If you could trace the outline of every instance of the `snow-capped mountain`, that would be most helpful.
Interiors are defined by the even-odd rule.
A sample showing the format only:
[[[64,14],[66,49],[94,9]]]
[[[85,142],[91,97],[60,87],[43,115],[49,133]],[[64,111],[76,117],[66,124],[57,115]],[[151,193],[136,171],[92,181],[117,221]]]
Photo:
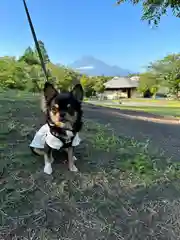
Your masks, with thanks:
[[[117,66],[111,66],[102,61],[91,56],[85,56],[77,60],[68,66],[77,71],[78,71],[82,74],[86,74],[92,76],[102,76],[100,75],[109,76],[126,76],[132,72],[126,69],[121,68]]]

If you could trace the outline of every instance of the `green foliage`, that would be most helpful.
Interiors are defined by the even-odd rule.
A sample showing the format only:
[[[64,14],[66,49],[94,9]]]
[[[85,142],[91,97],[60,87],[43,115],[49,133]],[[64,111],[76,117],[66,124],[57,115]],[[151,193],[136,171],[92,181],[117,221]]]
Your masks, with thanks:
[[[180,86],[180,54],[172,54],[168,55],[162,59],[154,62],[149,65],[146,72],[142,74],[140,74],[139,91],[143,93],[149,90],[152,94],[153,95],[154,95],[160,90],[164,89],[168,89],[168,93],[166,90],[166,92],[177,98],[179,98]]]
[[[25,70],[24,65],[22,62],[17,62],[15,58],[11,57],[4,57],[0,58],[0,87],[2,88],[21,89],[21,90],[25,89],[25,86],[27,82],[27,74]]]
[[[94,88],[93,86],[94,91],[99,93],[103,93],[105,89],[104,84],[107,80],[107,79],[102,76],[103,77],[99,76],[101,77],[95,77],[94,80]]]
[[[165,58],[159,61],[158,61],[153,65],[151,67],[158,75],[161,80],[161,85],[169,88],[169,92],[177,98],[179,97],[180,85],[180,54],[172,54],[165,57]]]
[[[46,49],[44,44],[40,39],[38,42],[41,52],[44,62],[46,63],[50,62],[50,60]],[[38,54],[37,50],[35,48],[35,53],[37,57],[39,57]]]
[[[85,75],[83,75],[80,79],[80,81],[85,91],[86,98],[87,97],[97,94],[95,93],[103,93],[105,89],[104,87],[104,83],[108,81],[114,77],[97,76],[95,77],[89,77]]]
[[[167,13],[168,9],[170,9],[175,17],[180,17],[180,2],[177,0],[172,1],[170,0],[146,0],[142,1],[138,0],[130,0],[130,3],[132,3],[134,5],[141,4],[143,8],[142,20],[147,20],[149,24],[153,23],[156,27],[160,21],[161,17],[168,14]],[[117,4],[121,4],[129,1],[125,0],[117,0]]]
[[[155,94],[157,92],[158,88],[158,83],[156,77],[156,75],[152,72],[147,72],[140,74],[140,78],[138,90],[143,93],[147,91],[148,90],[149,90],[153,93]]]
[[[86,97],[89,97],[93,95],[94,93],[94,88],[93,90],[94,82],[93,78],[90,78],[85,75],[83,75],[80,80],[81,83],[84,89]]]
[[[33,65],[40,64],[38,58],[34,52],[31,47],[28,47],[25,51],[23,55],[19,58],[19,61],[23,61],[29,65]]]
[[[36,92],[40,91],[43,87],[44,83],[44,76],[36,49],[33,49],[29,46],[25,51],[23,55],[18,59],[14,57],[4,57],[0,58],[0,87],[6,89],[6,88],[26,90],[29,91]],[[100,77],[89,77],[85,75],[82,76],[77,72],[73,70],[62,65],[51,63],[48,54],[43,42],[39,40],[39,44],[44,61],[45,62],[48,74],[48,79],[56,85],[58,89],[62,91],[66,91],[71,89],[77,83],[81,82],[83,86],[85,91],[85,95],[89,97],[96,93],[100,93],[104,91],[103,83],[110,79],[102,76]]]
[[[45,81],[44,76],[38,56],[36,50],[29,47],[25,50],[23,55],[18,59],[14,57],[5,56],[0,58],[0,88],[5,89],[9,88],[12,89],[16,89],[25,90],[29,91],[36,92],[40,91],[43,87]],[[149,96],[153,95],[155,96],[158,91],[164,88],[169,89],[169,93],[179,99],[180,85],[180,54],[171,54],[162,59],[155,62],[149,64],[147,71],[141,74],[138,74],[140,78],[139,83],[138,91],[146,95],[148,94]],[[43,42],[39,41],[40,46],[47,70],[49,80],[55,84],[60,91],[66,91],[71,89],[77,83],[81,82],[85,92],[85,97],[89,97],[94,95],[97,93],[104,93],[104,83],[113,78],[113,76],[108,77],[102,76],[90,77],[86,75],[82,75],[75,71],[62,65],[51,63],[48,54]]]

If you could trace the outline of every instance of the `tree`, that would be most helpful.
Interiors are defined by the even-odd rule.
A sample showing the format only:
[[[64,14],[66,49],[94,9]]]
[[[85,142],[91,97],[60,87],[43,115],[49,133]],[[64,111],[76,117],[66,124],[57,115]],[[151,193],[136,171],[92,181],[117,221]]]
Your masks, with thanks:
[[[93,86],[94,84],[93,88],[96,93],[103,93],[105,89],[104,83],[107,82],[107,78],[102,76],[98,77],[93,78],[93,84],[94,82]]]
[[[35,91],[40,91],[41,88],[39,87],[43,84],[40,83],[40,79],[42,79],[42,70],[40,67],[40,62],[37,55],[36,54],[32,49],[31,47],[28,47],[25,51],[23,55],[19,58],[19,62],[23,62],[22,61],[26,63],[26,65],[25,67],[27,72],[29,76],[28,82],[27,85],[27,89],[30,91],[37,92]],[[44,78],[44,75],[43,76]]]
[[[0,87],[5,88],[17,89],[21,89],[22,90],[26,88],[27,78],[27,73],[25,69],[25,64],[22,62],[17,62],[15,58],[13,57],[4,57],[0,58]]]
[[[26,66],[26,70],[28,74],[28,81],[26,87],[27,90],[33,92],[38,92],[42,90],[44,85],[44,76],[42,72],[41,66],[37,65],[32,65],[34,66]]]
[[[74,71],[73,70],[61,65],[50,63],[49,64],[48,62],[47,67],[51,73],[51,77],[56,79],[56,85],[61,91],[65,91],[70,90],[73,86],[74,85],[79,82],[79,78],[80,78],[78,73]]]
[[[23,61],[27,63],[29,65],[35,65],[40,64],[40,63],[35,53],[32,49],[31,47],[28,47],[25,51],[23,55],[19,58],[19,61]]]
[[[180,1],[176,0],[170,1],[172,0],[143,0],[145,1],[137,0],[130,0],[130,1],[133,5],[142,4],[143,8],[142,20],[147,20],[150,24],[152,23],[156,25],[158,25],[159,22],[162,16],[167,14],[168,9],[172,9],[171,10],[174,16],[179,17],[180,17]],[[117,4],[121,4],[125,2],[130,2],[127,0],[117,0]]]
[[[147,93],[148,91],[148,95],[155,95],[157,92],[159,88],[159,80],[157,76],[153,71],[148,71],[150,72],[147,72],[140,74],[140,76],[138,90],[139,92],[143,93],[143,95]]]
[[[76,81],[76,77],[75,72],[74,72],[67,68],[64,69],[65,73],[64,78],[62,84],[62,90],[66,91],[71,90],[74,84],[74,81]]]
[[[69,68],[65,68],[65,72],[64,83],[64,89],[67,90],[72,90],[73,86],[77,84],[78,83],[80,83],[80,77],[79,73],[78,73],[73,70]]]
[[[50,62],[50,61],[47,51],[45,47],[45,45],[40,39],[38,42],[40,50],[41,50],[41,55],[42,53],[43,60],[45,64]],[[36,55],[39,59],[39,56],[36,48],[35,50]]]
[[[171,54],[160,60],[150,65],[150,69],[155,72],[158,77],[159,81],[161,86],[170,88],[169,89],[169,92],[172,94],[176,96],[176,98],[179,98],[180,86],[180,54]]]
[[[15,57],[4,57],[0,58],[0,87],[5,88],[9,88],[24,89],[35,92],[42,90],[45,82],[44,76],[39,59],[36,52],[33,51],[31,47],[28,47],[23,54],[17,61]],[[80,82],[80,74],[73,70],[62,65],[57,64],[53,64],[49,59],[47,52],[42,41],[39,42],[43,57],[45,59],[48,77],[48,80],[52,82],[62,91],[66,91],[71,89],[75,84]]]
[[[167,80],[169,84],[169,91],[172,95],[176,96],[177,99],[179,99],[180,95],[179,97],[180,89],[180,76],[179,69],[177,73],[172,71],[173,72],[171,72],[167,75],[165,76],[165,80]]]
[[[51,75],[56,79],[56,86],[60,89],[62,89],[63,85],[63,83],[65,75],[65,69],[62,67],[58,65],[54,64],[50,62],[47,64],[47,68],[50,73],[51,71]]]
[[[85,96],[88,97],[92,96],[94,93],[94,88],[93,90],[94,83],[93,78],[91,78],[85,75],[82,75],[80,79],[80,83],[81,83],[85,93]]]

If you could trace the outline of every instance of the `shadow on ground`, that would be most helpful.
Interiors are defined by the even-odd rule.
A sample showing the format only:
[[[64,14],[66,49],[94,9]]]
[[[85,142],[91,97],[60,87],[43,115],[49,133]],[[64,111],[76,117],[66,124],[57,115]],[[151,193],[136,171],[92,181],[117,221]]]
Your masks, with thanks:
[[[123,137],[134,138],[139,141],[144,142],[148,139],[151,141],[149,147],[151,151],[165,151],[168,157],[169,157],[176,161],[180,161],[179,160],[180,136],[179,138],[180,125],[175,125],[170,123],[168,124],[156,122],[146,121],[138,119],[129,118],[127,115],[133,116],[136,114],[141,114],[145,116],[151,116],[151,114],[145,113],[141,113],[128,110],[113,109],[105,107],[94,106],[90,104],[84,104],[85,113],[85,117],[97,122],[101,124],[105,124],[109,123],[115,131],[116,135]]]

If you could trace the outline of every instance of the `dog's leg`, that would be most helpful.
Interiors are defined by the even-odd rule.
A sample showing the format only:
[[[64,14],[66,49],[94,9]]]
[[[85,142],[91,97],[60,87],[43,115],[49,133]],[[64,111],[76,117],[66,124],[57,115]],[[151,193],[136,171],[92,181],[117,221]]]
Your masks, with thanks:
[[[69,147],[68,150],[68,161],[69,169],[70,171],[77,172],[78,170],[74,163],[74,157],[76,156],[73,156],[73,147]]]
[[[54,160],[52,154],[52,150],[47,144],[45,147],[44,162],[45,164],[44,169],[44,173],[49,174],[49,175],[52,174],[52,164]]]
[[[44,150],[36,148],[31,148],[34,153],[40,156],[42,155],[43,157],[44,154]]]
[[[75,155],[73,155],[73,161],[77,161],[77,159]],[[68,154],[68,148],[67,148],[65,150]]]

